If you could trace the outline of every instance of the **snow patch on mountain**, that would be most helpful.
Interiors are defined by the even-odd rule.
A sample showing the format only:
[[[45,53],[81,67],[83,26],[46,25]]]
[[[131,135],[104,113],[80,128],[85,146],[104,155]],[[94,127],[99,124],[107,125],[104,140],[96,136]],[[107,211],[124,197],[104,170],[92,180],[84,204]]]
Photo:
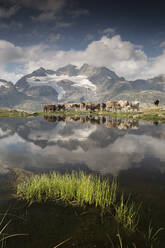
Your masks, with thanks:
[[[63,99],[65,95],[65,91],[64,90],[59,84],[60,81],[65,81],[66,79],[66,83],[67,85],[67,80],[71,81],[73,84],[70,86],[75,87],[81,87],[92,90],[92,91],[96,92],[96,86],[84,75],[73,76],[63,75],[57,76],[56,74],[50,75],[47,74],[47,75],[43,77],[39,76],[33,76],[29,78],[26,78],[26,80],[28,83],[28,84],[30,87],[47,85],[52,87],[57,91],[58,95],[58,100],[62,100]]]
[[[57,86],[56,80],[54,80],[49,76],[51,75],[48,75],[44,77],[34,76],[30,78],[26,78],[26,82],[27,81],[29,86],[31,87],[38,86],[43,86],[45,85],[50,86],[56,90],[58,94],[58,100],[60,100],[65,96],[65,92],[62,87],[61,88],[58,84]]]
[[[10,86],[4,82],[0,81],[0,88],[2,86],[6,88],[10,88]]]
[[[77,86],[81,87],[90,88],[92,90],[96,90],[96,86],[87,78],[87,76],[80,75],[76,76],[72,76],[64,75],[57,76],[56,74],[52,75],[48,75],[44,77],[34,76],[30,78],[27,78],[26,80],[29,84],[31,87],[35,85],[36,86],[42,85],[43,86],[44,84],[49,85],[51,82],[51,86],[53,86],[53,83],[58,83],[59,81],[66,80],[72,81],[75,84],[71,85],[75,87]]]
[[[62,80],[68,80],[74,82],[72,83],[76,83],[75,84],[71,86],[77,87],[76,86],[82,87],[89,88],[92,90],[96,90],[96,86],[86,77],[88,76],[82,75],[75,76],[61,75],[60,76],[54,75],[49,76],[51,77],[58,82]]]

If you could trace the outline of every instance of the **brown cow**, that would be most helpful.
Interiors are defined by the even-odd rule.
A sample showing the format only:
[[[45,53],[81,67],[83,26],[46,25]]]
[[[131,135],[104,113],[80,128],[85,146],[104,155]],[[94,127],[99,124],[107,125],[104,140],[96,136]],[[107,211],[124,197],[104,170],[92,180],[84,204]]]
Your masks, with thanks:
[[[83,102],[81,103],[80,104],[80,110],[85,110],[86,108],[86,104],[87,103]]]
[[[104,103],[100,103],[100,110],[103,111],[106,109],[106,103],[102,102]]]
[[[47,105],[44,105],[43,108],[43,112],[47,112],[48,110]]]
[[[55,112],[56,110],[56,105],[49,104],[51,105],[44,105],[43,107],[43,111],[46,112]]]
[[[65,108],[65,104],[58,104],[57,107],[58,112],[59,111],[63,110],[64,112]]]
[[[121,107],[118,103],[119,102],[113,101],[110,101],[106,102],[106,111],[110,111],[112,108],[113,112],[115,109],[115,111],[122,108]]]

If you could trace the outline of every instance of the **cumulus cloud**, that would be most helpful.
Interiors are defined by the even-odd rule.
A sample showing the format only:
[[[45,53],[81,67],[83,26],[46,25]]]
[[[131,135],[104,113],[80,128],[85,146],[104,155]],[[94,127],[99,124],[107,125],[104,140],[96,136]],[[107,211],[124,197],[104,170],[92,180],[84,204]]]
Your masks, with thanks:
[[[165,72],[164,66],[165,62],[165,50],[164,48],[161,55],[156,57],[156,58],[151,59],[150,63],[149,72],[151,74],[154,76],[156,76],[160,74],[164,74]]]
[[[23,54],[22,55],[23,49],[20,47],[18,47],[9,42],[8,42],[4,40],[0,40],[0,55],[1,53],[0,60],[0,66],[2,66],[2,67],[9,62],[15,61],[19,61],[22,60]]]
[[[165,41],[164,41],[160,43],[159,47],[161,48],[165,48]]]
[[[0,39],[0,51],[1,55],[0,60],[0,66],[4,68],[10,62],[19,62],[24,64],[24,69],[21,73],[29,73],[41,66],[50,69],[56,69],[69,63],[76,64],[74,65],[80,66],[84,63],[86,63],[97,66],[105,66],[110,69],[116,72],[118,75],[123,76],[127,79],[132,80],[140,78],[149,78],[155,76],[159,74],[164,73],[165,55],[165,49],[161,55],[154,58],[148,58],[143,49],[143,47],[134,44],[128,41],[123,41],[119,35],[116,35],[112,37],[103,36],[100,40],[95,41],[91,41],[87,47],[83,50],[74,50],[72,49],[68,51],[58,50],[56,49],[52,50],[49,46],[44,44],[40,44],[35,46],[23,47],[16,46],[9,42]],[[54,42],[60,38],[59,35],[52,37],[55,38]]]
[[[126,41],[122,41],[120,36],[118,35],[111,38],[104,36],[99,40],[91,42],[85,50],[81,51],[70,50],[68,51],[43,51],[39,56],[41,57],[36,61],[29,61],[27,66],[31,69],[35,66],[40,66],[38,65],[44,66],[48,68],[55,69],[59,67],[59,66],[63,66],[69,63],[76,64],[74,65],[80,66],[84,63],[91,64],[97,66],[105,66],[114,71],[120,75],[125,77],[128,79],[138,78],[144,70],[148,66],[148,62],[147,57],[143,50],[130,42]]]

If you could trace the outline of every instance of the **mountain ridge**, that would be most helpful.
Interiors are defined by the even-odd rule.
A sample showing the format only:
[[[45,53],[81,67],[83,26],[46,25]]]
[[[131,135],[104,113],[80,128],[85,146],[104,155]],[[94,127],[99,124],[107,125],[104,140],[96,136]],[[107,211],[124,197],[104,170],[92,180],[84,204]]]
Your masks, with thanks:
[[[155,98],[159,98],[161,103],[165,105],[165,73],[149,79],[138,79],[133,81],[129,81],[124,78],[119,76],[114,72],[105,67],[97,67],[86,63],[79,67],[71,64],[61,67],[56,70],[51,70],[41,67],[29,74],[25,75],[17,81],[15,85],[12,83],[2,79],[0,79],[0,106],[24,108],[26,110],[41,110],[41,105],[44,104],[59,102],[73,102],[88,101],[93,102],[113,100],[137,100],[141,102],[141,104],[151,104]],[[149,93],[147,96],[145,92]],[[12,91],[12,97],[10,96]],[[14,100],[10,99],[13,97]]]

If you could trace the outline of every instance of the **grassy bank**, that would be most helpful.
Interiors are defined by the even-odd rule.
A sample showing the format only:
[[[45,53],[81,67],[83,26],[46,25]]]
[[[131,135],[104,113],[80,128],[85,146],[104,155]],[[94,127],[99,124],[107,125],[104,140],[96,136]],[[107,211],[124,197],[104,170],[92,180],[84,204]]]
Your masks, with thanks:
[[[151,121],[156,121],[165,122],[165,107],[156,107],[152,108],[148,108],[140,109],[139,111],[133,112],[130,111],[126,112],[122,111],[116,112],[111,112],[110,115],[114,117],[129,118],[146,120]]]
[[[72,110],[68,111],[59,111],[52,113],[36,112],[32,113],[23,111],[15,110],[4,109],[0,109],[0,117],[21,117],[40,116],[45,116],[43,115],[52,116],[78,116],[110,116],[116,118],[135,119],[139,119],[151,121],[156,122],[165,122],[165,107],[161,107],[147,108],[141,109],[138,111],[111,111],[109,112],[105,111],[97,112]]]
[[[30,113],[23,111],[14,110],[6,109],[2,109],[1,107],[0,112],[0,117],[27,117],[31,115]]]

